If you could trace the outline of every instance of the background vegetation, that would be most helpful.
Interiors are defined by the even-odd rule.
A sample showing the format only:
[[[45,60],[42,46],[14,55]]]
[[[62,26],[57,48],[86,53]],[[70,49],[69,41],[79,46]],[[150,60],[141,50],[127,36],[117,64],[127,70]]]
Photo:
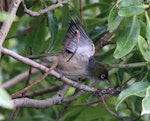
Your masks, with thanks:
[[[84,26],[88,32],[90,37],[95,44],[96,48],[95,58],[99,61],[105,64],[109,71],[109,79],[111,83],[109,85],[102,82],[97,83],[94,87],[99,89],[103,89],[123,87],[120,93],[111,94],[109,93],[103,96],[103,98],[87,91],[88,92],[78,91],[84,93],[75,99],[69,102],[61,102],[61,104],[53,105],[47,108],[38,109],[34,108],[23,107],[15,109],[12,101],[10,95],[22,89],[30,83],[40,78],[44,73],[33,69],[31,74],[30,66],[9,56],[2,50],[0,72],[0,105],[4,107],[0,109],[0,120],[31,121],[35,120],[40,121],[57,121],[55,120],[67,121],[120,121],[118,120],[129,121],[137,120],[142,121],[150,121],[150,89],[149,85],[150,77],[149,69],[150,55],[150,20],[149,16],[150,12],[149,6],[150,2],[149,0],[71,0],[66,2],[65,4],[43,13],[40,11],[39,15],[35,14],[31,14],[26,10],[24,4],[30,10],[35,11],[46,9],[50,6],[62,2],[62,0],[25,0],[24,3],[20,3],[17,12],[15,19],[13,15],[9,15],[10,11],[12,0],[1,0],[0,5],[0,22],[1,20],[0,27],[1,27],[0,34],[1,48],[7,48],[13,52],[25,57],[32,54],[37,55],[43,53],[52,53],[60,51],[63,48],[62,43],[67,30],[70,17],[73,18],[77,17],[83,20]],[[26,95],[31,98],[40,100],[49,98],[56,94],[63,82],[52,76],[48,76],[45,80],[38,84],[27,92]],[[3,42],[2,38],[7,28],[3,29],[4,24],[14,19],[13,23],[10,27],[9,32]],[[75,88],[70,87],[65,96],[65,98],[73,96]],[[90,85],[92,81],[89,80],[82,83],[86,85]],[[37,90],[44,91],[43,93],[35,94]],[[14,84],[12,85],[13,79],[19,80]],[[19,75],[22,77],[16,79]],[[48,88],[48,91],[43,90]],[[24,76],[20,74],[26,74]]]

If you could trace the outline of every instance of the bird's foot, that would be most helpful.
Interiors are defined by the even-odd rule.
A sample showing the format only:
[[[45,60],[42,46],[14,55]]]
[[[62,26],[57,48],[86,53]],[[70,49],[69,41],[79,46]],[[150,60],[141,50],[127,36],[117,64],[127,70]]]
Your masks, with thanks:
[[[81,79],[80,78],[76,81],[77,83],[77,87],[80,87],[81,83]]]
[[[59,70],[58,69],[56,70],[60,75],[61,76],[56,79],[61,80],[63,79],[63,73]]]

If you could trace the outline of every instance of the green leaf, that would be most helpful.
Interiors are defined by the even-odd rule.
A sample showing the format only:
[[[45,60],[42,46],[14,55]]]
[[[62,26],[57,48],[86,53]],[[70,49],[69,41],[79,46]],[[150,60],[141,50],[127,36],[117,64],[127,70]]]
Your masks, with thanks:
[[[0,106],[8,109],[14,109],[14,104],[11,99],[8,93],[0,86]]]
[[[142,110],[141,115],[148,114],[150,114],[150,86],[149,86],[146,91],[146,94],[143,100],[142,101]]]
[[[32,19],[31,21],[31,25],[39,25],[37,28],[28,33],[25,39],[26,41],[25,45],[25,49],[27,54],[30,54],[30,47],[33,51],[33,54],[37,54],[41,53],[42,49],[43,49],[42,46],[43,46],[46,35],[46,24],[45,20],[41,25],[40,21],[41,22],[43,18],[43,16],[39,16],[41,17],[37,17],[36,19]]]
[[[105,7],[106,8],[107,7],[108,9],[109,5],[108,3],[101,2],[97,2],[99,3],[87,4],[87,5],[83,7],[83,11],[90,9],[92,9],[98,7]],[[105,12],[105,9],[104,10]]]
[[[134,96],[143,97],[145,96],[146,90],[150,83],[146,82],[137,82],[133,84],[125,90],[120,93],[117,101],[116,110],[117,110],[119,105],[127,98],[130,96]]]
[[[63,6],[62,9],[63,16],[62,17],[62,27],[65,27],[69,25],[70,16],[68,4],[67,4]]]
[[[146,25],[147,23],[146,28],[146,36],[149,46],[150,44],[150,21],[147,11],[145,11],[145,14],[147,22]]]
[[[49,49],[54,52],[55,50],[55,52],[58,51],[62,50],[63,46],[63,39],[64,39],[67,32],[67,28],[65,27],[61,28],[63,29],[58,30],[58,33],[59,37],[58,35],[56,39],[53,44],[53,46]]]
[[[107,18],[95,18],[93,19],[85,19],[86,25],[87,30],[89,31],[94,29],[99,26],[103,25],[105,22],[106,24]]]
[[[114,53],[114,57],[116,58],[120,58],[128,54],[135,46],[137,42],[138,36],[140,32],[140,25],[138,20],[135,15],[134,18],[133,16],[131,20],[131,17],[129,20],[128,18],[127,24],[124,24],[124,26],[121,26],[120,34],[117,41],[117,46]]]
[[[47,13],[48,17],[49,26],[51,33],[51,40],[54,41],[56,39],[58,30],[58,23],[56,18],[53,12],[49,12]]]
[[[150,48],[147,43],[145,39],[141,36],[139,36],[138,39],[138,46],[140,51],[144,58],[147,62],[150,62]]]
[[[68,110],[61,119],[60,121],[101,121],[101,119],[104,119],[104,121],[117,121],[114,117],[109,115],[110,114],[106,112],[108,111],[106,111],[104,106],[100,104],[98,106],[97,103],[94,107],[93,105],[91,106],[80,106],[79,108],[75,108],[69,109]]]
[[[108,18],[108,29],[111,31],[115,30],[119,25],[120,23],[123,19],[124,18],[118,15],[118,11],[115,5],[111,10]]]
[[[100,39],[98,38],[102,38],[101,37],[107,30],[107,26],[97,26],[96,28],[89,32],[89,35],[90,37],[93,41],[94,42],[98,40]]]
[[[119,15],[121,16],[128,17],[136,15],[138,15],[144,12],[145,9],[149,7],[150,6],[145,4],[144,5],[143,0],[120,0],[120,2],[118,2]]]
[[[50,50],[53,45],[53,44],[56,40],[58,32],[58,23],[56,18],[53,12],[49,11],[47,14],[48,16],[48,20],[49,30],[51,33],[51,40],[50,38],[51,42],[52,43],[50,43],[48,48],[47,51],[51,51]]]

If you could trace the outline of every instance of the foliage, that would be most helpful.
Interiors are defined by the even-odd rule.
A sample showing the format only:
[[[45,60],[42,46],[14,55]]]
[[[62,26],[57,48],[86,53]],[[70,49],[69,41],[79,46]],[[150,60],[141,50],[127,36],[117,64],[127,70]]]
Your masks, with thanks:
[[[100,83],[95,86],[98,88],[103,88],[124,86],[125,88],[120,94],[107,98],[108,107],[119,116],[125,119],[137,119],[141,114],[140,121],[149,121],[150,107],[149,103],[150,93],[150,88],[149,84],[150,78],[149,68],[150,56],[150,17],[149,1],[141,0],[83,0],[83,12],[82,10],[83,23],[91,38],[96,44],[104,36],[107,31],[114,32],[107,42],[116,42],[116,44],[109,44],[97,50],[95,58],[106,65],[109,64],[108,71],[109,69],[109,79],[111,82],[110,86],[104,83]],[[52,53],[60,51],[62,48],[63,39],[67,31],[69,21],[70,17],[79,17],[79,1],[73,0],[65,5],[52,11],[50,11],[37,17],[32,17],[24,13],[21,5],[17,12],[17,18],[12,25],[3,46],[23,56],[27,56],[31,54],[36,55],[43,53]],[[100,98],[87,92],[75,100],[68,105],[68,109],[63,115],[61,119],[63,121],[71,121],[69,120],[78,121],[82,120],[89,121],[95,120],[98,121],[116,121],[120,119],[111,115],[107,111],[102,102],[84,106],[87,103],[96,101]],[[21,108],[21,109],[16,119],[16,121],[22,120],[53,121],[58,117],[65,106],[61,105],[55,105],[45,109]],[[2,84],[23,72],[29,70],[29,66],[10,57],[3,55],[1,63],[1,72],[0,72]],[[35,11],[46,8],[56,2],[46,1],[42,0],[34,3],[28,0],[24,2],[30,10]],[[58,79],[50,76],[45,79],[42,83],[38,84],[35,88],[30,90],[30,92],[34,92],[36,90],[43,89],[61,83]],[[0,104],[7,108],[13,108],[10,98],[4,89],[0,85]],[[25,84],[26,79],[22,79],[24,80],[6,91],[11,94],[23,88]],[[136,68],[126,66],[125,68],[121,67],[116,68],[112,68],[112,64],[127,64],[130,63],[138,63]],[[0,109],[0,121],[4,116],[6,120],[11,110]],[[39,96],[35,99],[44,99],[54,95],[55,91],[54,92]],[[8,20],[10,16],[4,13],[0,13],[0,21]],[[42,73],[37,73],[31,77],[30,82],[34,81],[40,77]],[[73,95],[71,88],[66,95],[68,96]],[[142,62],[148,62],[143,66],[137,66]],[[88,84],[92,81],[90,80],[82,83]],[[73,106],[78,105],[80,106]]]

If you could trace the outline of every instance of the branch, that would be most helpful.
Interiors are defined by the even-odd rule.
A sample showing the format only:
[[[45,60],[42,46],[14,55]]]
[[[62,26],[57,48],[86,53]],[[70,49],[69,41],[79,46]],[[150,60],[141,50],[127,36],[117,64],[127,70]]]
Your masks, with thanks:
[[[6,89],[8,89],[13,86],[22,81],[24,80],[22,79],[24,79],[29,75],[28,71],[26,71],[22,73],[9,80],[2,84],[2,87]],[[31,74],[35,74],[36,73],[40,71],[36,69],[32,69]]]
[[[67,102],[67,103],[77,99],[78,98],[86,92],[82,90],[80,91],[76,94],[70,97],[65,98],[64,97],[63,102]]]
[[[110,42],[108,41],[110,38],[114,33],[114,31],[112,32],[107,32],[102,38],[97,41],[95,45],[95,49],[96,51],[100,49],[102,47],[108,44],[115,44],[115,42],[111,42],[110,40]]]
[[[56,86],[52,86],[48,88],[39,90],[29,93],[25,94],[24,98],[25,97],[32,98],[36,96],[40,96],[44,94],[49,93],[56,91],[57,91],[61,88],[59,87],[62,87],[62,85],[54,85]],[[20,98],[23,96],[21,95],[16,96],[18,97],[14,97],[14,99],[16,98]]]
[[[69,106],[71,107],[83,107],[91,105],[97,104],[103,101],[102,100],[100,97],[99,99],[95,101],[91,101],[90,103],[90,101],[86,103],[80,104],[75,104]],[[108,95],[104,97],[106,98],[104,99],[112,97],[112,95]]]
[[[119,30],[119,27],[114,30],[115,31],[109,32],[109,31],[103,35],[103,37],[98,40],[95,45],[95,49],[96,51],[103,47],[104,46],[110,44],[116,44],[116,41],[108,41],[113,35],[115,32]]]
[[[140,121],[138,120],[142,117],[141,116],[140,114],[137,118],[133,119],[126,119],[120,116],[116,113],[111,110],[106,103],[106,102],[103,96],[101,96],[101,99],[107,111],[113,116],[121,120],[122,121]]]
[[[16,107],[14,111],[13,109],[13,112],[11,114],[10,121],[14,121],[17,116],[18,115],[20,111],[20,107]],[[31,76],[32,67],[31,66],[29,67],[28,78],[27,77],[26,82],[24,86],[25,89],[29,84]],[[25,92],[23,93],[22,93],[21,97],[25,97],[26,92]],[[32,52],[29,53],[32,54]]]
[[[113,68],[134,68],[147,66],[150,64],[147,62],[138,62],[140,63],[136,63],[124,64],[105,64]]]
[[[61,1],[56,4],[50,6],[44,9],[42,9],[37,12],[32,11],[28,9],[27,8],[24,2],[24,0],[23,0],[23,4],[24,10],[25,13],[29,14],[29,15],[34,17],[39,16],[42,14],[47,13],[45,12],[51,11],[59,7],[62,7],[63,5],[68,3],[69,2],[71,1],[69,0],[65,0]]]
[[[13,101],[16,107],[25,107],[40,108],[46,108],[56,104],[61,104],[62,98],[63,100],[64,96],[68,90],[69,88],[68,84],[67,86],[66,84],[63,89],[59,91],[58,92],[57,94],[50,98],[44,100],[40,100],[25,98],[14,99]]]
[[[67,90],[65,91],[60,90],[56,95],[53,96],[53,97],[42,100],[31,99],[27,98],[21,98],[15,99],[13,100],[16,107],[26,107],[41,108],[46,108],[56,104],[63,104],[64,102],[68,102],[67,103],[74,100],[80,96],[85,92],[82,91],[78,93],[79,94],[73,96],[70,98],[65,98],[63,97],[66,92],[69,87],[69,86],[66,85],[65,88],[67,88],[62,90]],[[109,92],[110,95],[113,95],[121,91],[120,86],[119,88],[113,89],[112,88]],[[110,90],[108,89],[104,89],[106,90],[102,90],[106,93],[107,92],[107,94],[109,93],[106,91]]]
[[[106,102],[103,96],[101,96],[101,99],[106,109],[111,115],[116,117],[117,118],[123,120],[121,121],[126,121],[124,119],[111,110],[106,103]]]
[[[12,1],[9,8],[8,13],[11,14],[9,15],[13,17],[13,19],[10,19],[4,22],[1,28],[0,33],[0,59],[1,57],[1,51],[3,43],[9,31],[13,21],[14,21],[15,16],[16,18],[16,13],[19,6],[22,0],[12,0]]]

